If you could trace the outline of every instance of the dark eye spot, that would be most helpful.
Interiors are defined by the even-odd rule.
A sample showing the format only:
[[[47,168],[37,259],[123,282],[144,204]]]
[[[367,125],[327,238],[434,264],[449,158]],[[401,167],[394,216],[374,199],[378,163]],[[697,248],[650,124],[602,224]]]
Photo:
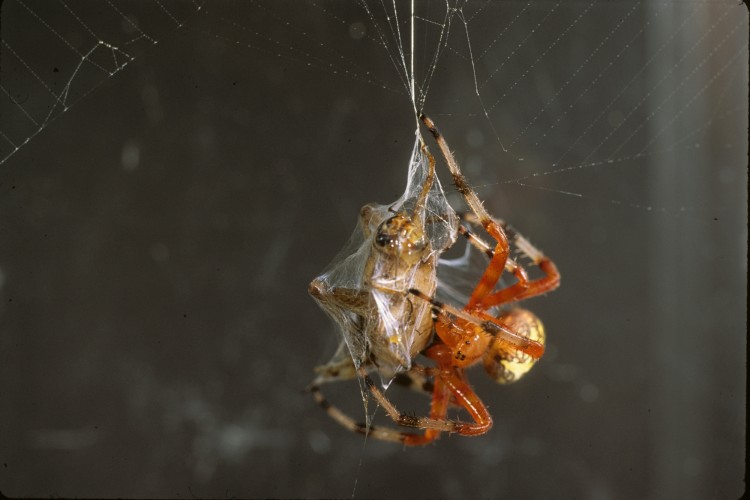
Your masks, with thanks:
[[[381,233],[379,233],[376,237],[375,241],[377,245],[384,247],[390,245],[392,242],[392,238],[385,234]]]

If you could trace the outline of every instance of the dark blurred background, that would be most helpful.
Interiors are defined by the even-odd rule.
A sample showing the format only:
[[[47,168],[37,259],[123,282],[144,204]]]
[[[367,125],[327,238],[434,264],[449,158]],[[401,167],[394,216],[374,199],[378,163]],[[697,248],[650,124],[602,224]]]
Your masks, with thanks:
[[[418,23],[417,73],[427,75],[435,49],[442,50],[425,104],[491,212],[509,221],[556,261],[564,277],[561,289],[527,304],[546,322],[549,351],[529,376],[514,386],[498,386],[478,368],[469,376],[496,419],[494,429],[479,438],[444,437],[432,446],[413,450],[348,433],[330,420],[302,390],[338,343],[333,325],[307,294],[307,283],[324,268],[351,234],[361,204],[393,201],[402,193],[415,130],[411,104],[391,59],[398,56],[381,4],[334,3],[218,2],[197,7],[189,2],[37,3],[7,0],[2,6],[2,75],[0,201],[0,492],[10,496],[148,497],[736,498],[744,491],[747,249],[747,9],[735,2],[642,3],[469,2],[452,18],[448,35],[427,20]],[[329,387],[331,399],[359,418],[365,417],[359,390],[354,382]],[[429,400],[393,387],[388,393],[405,409],[424,414]],[[417,2],[421,18],[443,22],[445,3]],[[459,203],[443,165],[438,171],[452,199]]]

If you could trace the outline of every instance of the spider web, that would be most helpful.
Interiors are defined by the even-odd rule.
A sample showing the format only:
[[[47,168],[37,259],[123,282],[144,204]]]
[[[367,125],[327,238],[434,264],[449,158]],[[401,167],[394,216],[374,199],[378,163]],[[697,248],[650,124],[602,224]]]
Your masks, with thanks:
[[[198,2],[171,1],[120,5],[114,2],[107,2],[95,10],[92,4],[73,2],[42,3],[19,1],[3,3],[2,53],[3,57],[0,109],[3,117],[0,150],[0,165],[45,129],[60,116],[110,78],[118,74],[147,48],[156,45],[161,37],[172,30],[182,28],[185,20],[201,9]]]
[[[742,453],[746,295],[747,11],[735,1],[416,1],[413,21],[409,2],[195,2],[171,1],[43,2],[8,0],[2,4],[0,95],[0,306],[3,360],[0,392],[13,401],[0,412],[3,427],[14,430],[0,469],[3,493],[75,496],[173,494],[172,485],[192,478],[196,488],[179,494],[225,495],[224,487],[253,496],[342,496],[351,494],[353,452],[368,460],[356,493],[366,496],[566,496],[695,498],[738,495]],[[497,421],[490,436],[473,440],[445,439],[429,450],[397,450],[369,441],[366,449],[337,428],[308,423],[311,403],[298,395],[327,339],[337,340],[325,319],[301,290],[349,236],[363,202],[394,202],[402,193],[416,125],[415,108],[434,119],[490,212],[508,221],[555,260],[564,276],[561,289],[530,304],[549,329],[549,350],[523,387],[497,388],[478,370],[470,378]],[[471,254],[439,269],[448,300],[460,302],[479,267]],[[92,467],[120,471],[93,484],[54,456],[65,449]],[[438,171],[452,206],[462,206],[438,158]],[[108,462],[114,449],[141,466]],[[422,465],[435,481],[414,480]],[[55,385],[33,374],[60,373]],[[42,485],[39,469],[15,464],[47,464]],[[98,407],[121,407],[122,420]],[[68,407],[86,408],[91,418]]]

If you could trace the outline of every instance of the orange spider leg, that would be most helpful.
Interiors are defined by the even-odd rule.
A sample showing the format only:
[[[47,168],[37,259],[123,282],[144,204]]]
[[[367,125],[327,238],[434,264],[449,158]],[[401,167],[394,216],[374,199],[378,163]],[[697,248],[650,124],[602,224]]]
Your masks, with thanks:
[[[532,246],[530,242],[518,234],[514,234],[514,241],[517,247],[525,254],[532,259],[533,263],[545,274],[540,278],[530,282],[523,283],[523,287],[520,280],[514,285],[490,295],[484,297],[479,305],[484,309],[488,309],[492,307],[513,301],[519,301],[546,293],[558,287],[560,283],[561,276],[555,264],[538,250]]]
[[[490,261],[473,292],[466,306],[466,309],[472,309],[480,305],[485,297],[490,294],[495,287],[506,267],[510,251],[510,247],[508,243],[507,238],[502,228],[491,220],[482,221],[485,229],[497,242]],[[461,232],[468,237],[470,233],[465,229]]]
[[[539,263],[539,267],[546,274],[539,279],[523,283],[520,282],[485,297],[479,302],[479,306],[483,309],[489,309],[493,307],[515,301],[519,301],[546,293],[558,287],[560,282],[560,275],[555,265],[549,259]]]
[[[558,287],[560,282],[560,274],[553,262],[545,256],[526,239],[511,227],[501,221],[493,219],[504,231],[506,235],[511,237],[517,248],[533,262],[543,272],[545,276],[530,282],[526,270],[512,259],[507,257],[505,268],[511,272],[517,279],[516,283],[504,289],[484,297],[478,305],[483,309],[489,309],[495,306],[536,296],[550,291]],[[459,226],[459,232],[474,246],[492,259],[494,255],[493,249],[464,226]],[[470,215],[464,215],[463,218],[470,222],[478,222]]]
[[[483,434],[489,431],[493,424],[492,418],[488,410],[465,379],[454,372],[450,376],[446,382],[449,386],[454,398],[458,404],[468,411],[476,423],[474,424],[462,424],[457,429],[457,434],[468,436],[474,436]]]
[[[431,403],[430,418],[436,420],[445,420],[447,415],[447,411],[451,401],[451,393],[443,380],[436,376],[434,382],[434,386]],[[416,446],[428,444],[440,437],[441,431],[433,429],[425,429],[424,434],[405,434],[403,444]]]
[[[510,248],[507,237],[502,227],[493,220],[485,223],[485,228],[490,235],[498,241],[494,251],[462,225],[457,229],[474,245],[483,250],[490,258],[490,262],[479,280],[479,282],[472,293],[466,308],[468,311],[475,308],[488,309],[493,305],[486,305],[488,297],[500,295],[501,301],[494,305],[510,301],[514,297],[523,294],[529,287],[531,283],[525,269],[509,258]],[[517,283],[495,294],[491,294],[505,269],[509,270],[515,276]],[[507,295],[510,299],[505,299]]]
[[[515,300],[521,300],[549,292],[555,289],[559,286],[561,277],[556,265],[549,259],[546,259],[538,264],[540,268],[545,274],[545,276],[531,283],[529,289],[518,296]]]
[[[485,434],[492,426],[492,418],[486,407],[467,382],[463,376],[463,369],[454,367],[454,355],[455,349],[445,344],[435,344],[424,354],[437,362],[439,371],[435,376],[436,391],[439,385],[443,385],[449,389],[455,403],[466,410],[470,415],[475,423],[463,423],[457,424],[454,432],[462,435],[471,436]],[[438,336],[442,328],[448,328],[448,323],[437,324]],[[447,400],[442,411],[447,411]],[[478,360],[472,359],[470,363],[474,363]]]
[[[438,363],[437,369],[431,370],[434,375],[434,387],[431,407],[430,418],[437,420],[445,420],[448,408],[452,404],[464,408],[473,419],[475,423],[456,423],[454,428],[450,431],[461,435],[470,436],[480,435],[489,431],[493,424],[489,411],[464,378],[462,369],[454,368],[452,364],[453,355],[450,347],[445,344],[435,344],[424,354]],[[434,429],[426,429],[423,435],[409,434],[404,436],[403,443],[409,445],[423,445],[438,439],[442,431]]]

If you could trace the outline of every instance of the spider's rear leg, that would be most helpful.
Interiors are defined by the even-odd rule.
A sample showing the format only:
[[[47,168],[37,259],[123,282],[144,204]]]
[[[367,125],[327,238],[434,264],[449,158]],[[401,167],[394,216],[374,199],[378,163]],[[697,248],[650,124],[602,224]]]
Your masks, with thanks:
[[[454,352],[447,344],[435,343],[424,354],[437,362],[439,371],[435,378],[435,396],[432,401],[434,406],[441,393],[444,400],[439,403],[443,405],[441,409],[444,413],[451,401],[468,412],[474,421],[473,423],[457,423],[456,427],[451,431],[466,436],[474,436],[483,434],[489,431],[493,424],[491,414],[465,378],[463,369],[453,366]],[[452,396],[452,401],[448,396]]]
[[[449,396],[445,393],[444,387],[438,387],[437,380],[433,390],[433,397],[436,394],[446,401],[438,406],[438,412],[440,415],[436,418],[432,416],[434,412],[431,412],[431,417],[419,417],[402,413],[398,411],[394,404],[379,390],[370,376],[360,368],[359,373],[368,388],[378,402],[384,409],[390,418],[399,425],[407,427],[448,432],[456,432],[459,427],[466,424],[462,422],[447,420],[443,418],[447,411],[447,406],[449,402]]]
[[[333,360],[325,365],[317,367],[318,377],[305,389],[311,393],[315,401],[326,413],[332,419],[343,427],[353,432],[365,435],[380,440],[395,442],[404,442],[409,439],[410,434],[393,429],[373,425],[356,420],[332,403],[325,395],[321,389],[321,385],[332,382],[352,379],[357,377],[358,372],[350,358],[341,358],[340,362],[335,361],[337,357],[335,354]]]
[[[363,379],[368,389],[393,421],[402,426],[423,429],[424,433],[410,433],[391,428],[373,425],[356,420],[329,401],[321,390],[319,383],[320,377],[307,388],[319,406],[338,424],[351,431],[385,441],[400,442],[406,445],[424,445],[438,438],[441,432],[459,432],[467,423],[446,420],[447,410],[452,403],[449,388],[444,385],[437,386],[428,378],[434,374],[436,369],[423,367],[415,364],[410,371],[399,373],[393,383],[424,393],[429,393],[432,397],[430,417],[421,417],[400,413],[378,388],[363,367],[354,372]],[[345,378],[326,378],[320,383],[325,383]]]
[[[424,434],[403,434],[403,443],[409,445],[424,445],[438,438],[442,432],[455,433],[468,436],[484,434],[492,427],[492,419],[488,410],[463,377],[462,371],[453,369],[445,360],[446,356],[450,358],[449,350],[445,344],[435,344],[424,354],[438,362],[439,367],[436,371],[430,417],[418,417],[399,413],[391,402],[381,393],[372,380],[365,373],[365,382],[375,397],[394,421],[402,426],[425,429]],[[450,404],[455,404],[468,412],[474,420],[473,423],[446,419],[447,411]]]
[[[394,429],[371,425],[363,422],[358,422],[331,403],[316,385],[312,385],[308,388],[316,402],[332,419],[345,428],[353,432],[372,437],[379,440],[404,443],[413,436],[418,438],[422,435],[417,434],[407,433]]]

